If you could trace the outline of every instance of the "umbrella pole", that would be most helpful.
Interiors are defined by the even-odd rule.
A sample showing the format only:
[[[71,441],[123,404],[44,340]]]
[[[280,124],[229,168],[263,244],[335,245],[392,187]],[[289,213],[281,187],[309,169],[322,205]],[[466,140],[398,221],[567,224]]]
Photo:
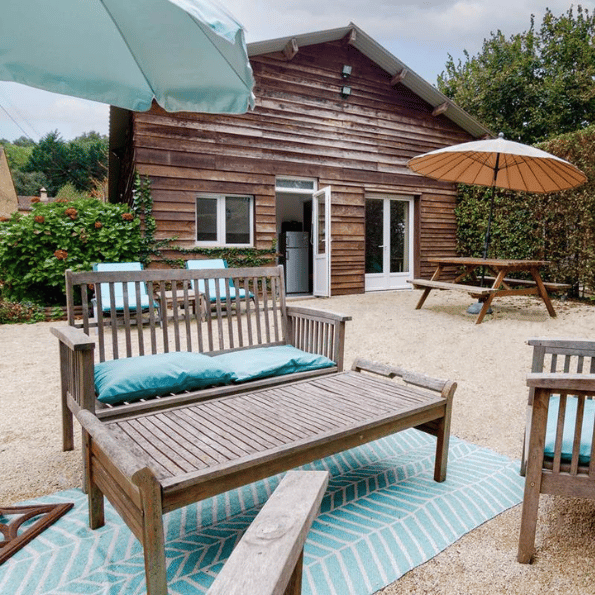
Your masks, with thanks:
[[[499,169],[500,153],[496,153],[496,161],[491,189],[490,205],[487,228],[484,241],[483,258],[485,260],[487,259],[490,240],[491,228],[492,219],[493,215],[494,197],[496,181]],[[484,304],[479,300],[471,305],[467,308],[467,313],[474,314],[478,314],[481,310]],[[480,286],[483,286],[485,277],[486,267],[483,266]],[[492,309],[490,307],[486,314],[492,314]]]

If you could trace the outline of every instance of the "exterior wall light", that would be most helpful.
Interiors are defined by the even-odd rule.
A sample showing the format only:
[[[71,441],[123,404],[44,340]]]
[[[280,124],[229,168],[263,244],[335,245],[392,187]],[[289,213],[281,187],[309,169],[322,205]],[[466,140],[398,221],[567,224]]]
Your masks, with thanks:
[[[344,65],[342,69],[342,76],[345,80],[346,79],[351,75],[352,71],[352,67],[348,65]]]
[[[347,86],[342,86],[341,91],[341,96],[344,100],[345,99],[350,96],[351,92],[351,87]]]

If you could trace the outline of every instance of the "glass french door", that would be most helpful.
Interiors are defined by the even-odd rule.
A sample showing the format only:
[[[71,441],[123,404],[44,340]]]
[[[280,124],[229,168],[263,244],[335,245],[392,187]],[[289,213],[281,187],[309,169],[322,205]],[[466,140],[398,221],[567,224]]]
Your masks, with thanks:
[[[413,248],[413,199],[408,197],[375,197],[366,199],[365,213],[366,221],[365,287],[366,291],[377,291],[395,289],[409,288],[406,279],[411,277]]]
[[[331,197],[331,187],[325,187],[313,194],[312,231],[311,239],[313,246],[313,295],[318,296],[329,297],[331,284],[331,238],[330,233],[331,217],[330,213]]]

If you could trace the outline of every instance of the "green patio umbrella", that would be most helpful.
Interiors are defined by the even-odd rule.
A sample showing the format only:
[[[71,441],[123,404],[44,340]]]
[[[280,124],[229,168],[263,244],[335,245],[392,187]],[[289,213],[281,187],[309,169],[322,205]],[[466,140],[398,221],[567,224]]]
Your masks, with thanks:
[[[54,92],[96,101],[136,111],[147,111],[154,100],[169,112],[187,111],[219,113],[243,113],[254,105],[253,78],[241,25],[220,7],[207,0],[13,0],[4,3],[0,12],[0,80],[11,81]]]

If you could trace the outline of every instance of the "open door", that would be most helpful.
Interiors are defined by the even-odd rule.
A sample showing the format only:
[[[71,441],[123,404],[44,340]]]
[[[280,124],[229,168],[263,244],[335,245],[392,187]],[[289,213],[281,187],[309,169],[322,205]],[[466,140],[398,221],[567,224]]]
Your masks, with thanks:
[[[331,187],[327,186],[318,191],[313,193],[312,230],[311,240],[313,244],[313,293],[315,296],[330,297],[331,289],[331,215],[330,211],[331,201]]]

